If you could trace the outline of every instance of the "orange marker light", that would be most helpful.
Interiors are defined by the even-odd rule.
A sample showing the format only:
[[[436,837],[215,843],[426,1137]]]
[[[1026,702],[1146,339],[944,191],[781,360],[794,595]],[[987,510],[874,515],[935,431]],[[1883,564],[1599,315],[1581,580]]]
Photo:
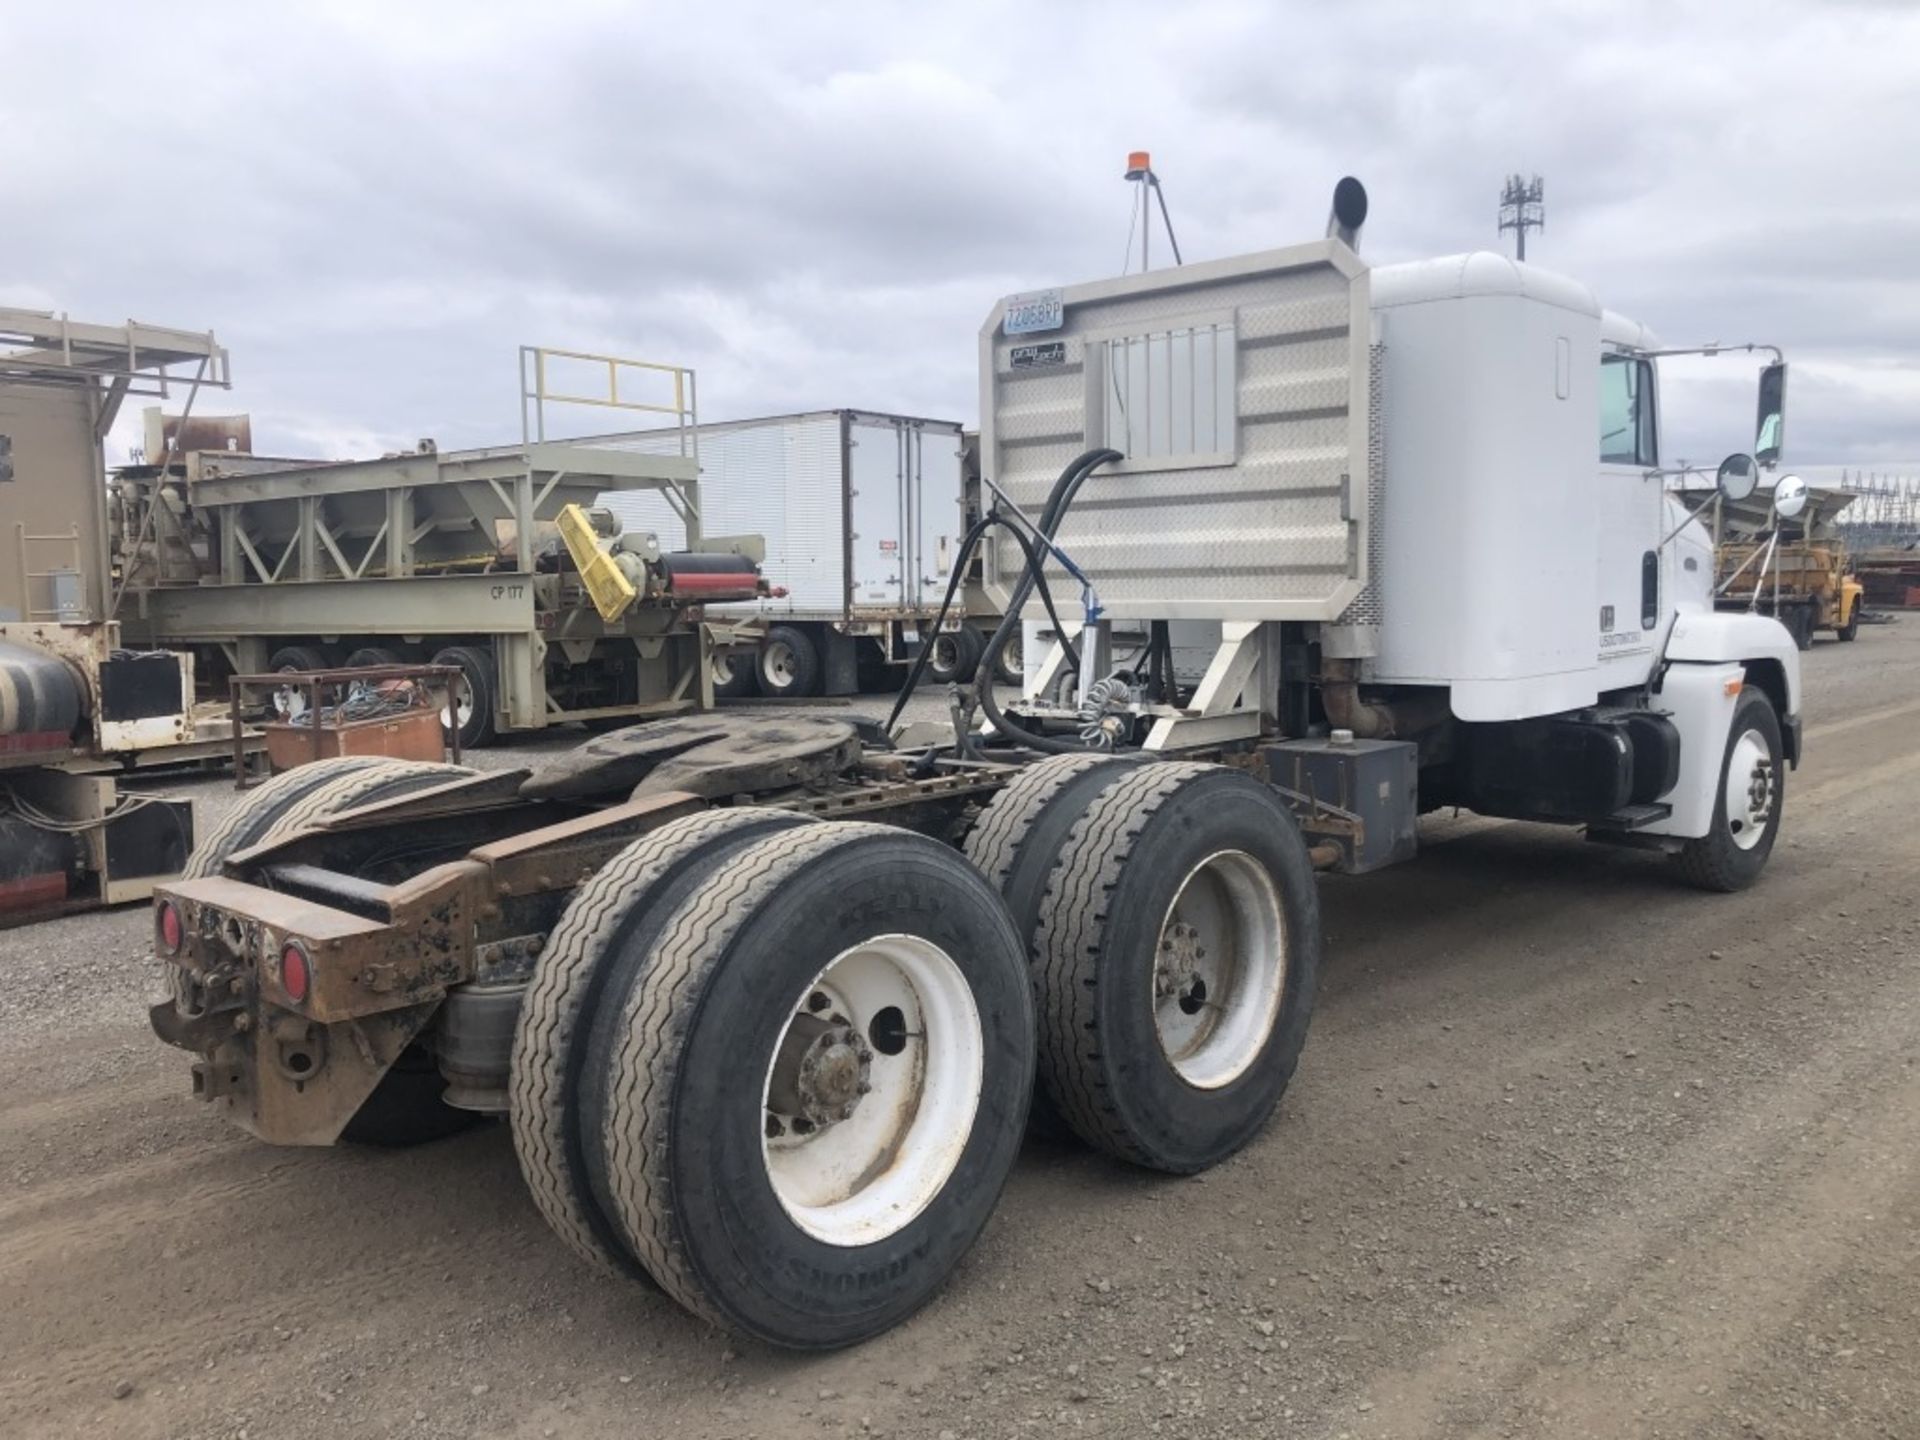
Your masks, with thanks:
[[[1129,152],[1125,179],[1141,179],[1151,168],[1149,151]]]
[[[1743,688],[1743,680],[1739,678],[1730,678],[1724,682],[1724,694],[1729,697],[1737,696]]]

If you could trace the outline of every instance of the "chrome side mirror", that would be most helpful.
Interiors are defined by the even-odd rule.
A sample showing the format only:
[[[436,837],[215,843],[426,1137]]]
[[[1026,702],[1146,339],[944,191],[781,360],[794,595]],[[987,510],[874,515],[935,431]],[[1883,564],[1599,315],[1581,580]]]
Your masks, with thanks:
[[[1786,378],[1787,367],[1784,361],[1777,361],[1762,368],[1759,381],[1755,447],[1755,457],[1761,466],[1771,468],[1779,462],[1783,443]]]
[[[1737,502],[1751,497],[1758,485],[1759,469],[1753,456],[1736,452],[1726,457],[1721,463],[1716,474],[1716,488],[1725,499]]]
[[[1797,517],[1805,510],[1809,498],[1805,482],[1795,474],[1782,477],[1773,490],[1773,507],[1776,514],[1781,520],[1791,520]]]

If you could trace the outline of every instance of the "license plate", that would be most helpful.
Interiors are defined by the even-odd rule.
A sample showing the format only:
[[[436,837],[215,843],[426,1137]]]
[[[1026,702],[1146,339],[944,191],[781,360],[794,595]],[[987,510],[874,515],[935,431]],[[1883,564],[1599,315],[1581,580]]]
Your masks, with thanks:
[[[1064,309],[1060,290],[1048,290],[1010,298],[1006,303],[1003,326],[1003,332],[1008,336],[1048,331],[1060,328],[1064,322]]]

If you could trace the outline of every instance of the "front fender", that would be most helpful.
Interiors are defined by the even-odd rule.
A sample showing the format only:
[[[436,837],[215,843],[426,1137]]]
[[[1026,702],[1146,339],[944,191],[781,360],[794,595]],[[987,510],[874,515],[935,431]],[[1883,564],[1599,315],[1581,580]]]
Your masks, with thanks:
[[[1784,688],[1784,698],[1783,728],[1796,725],[1801,713],[1801,685],[1799,651],[1786,627],[1774,618],[1750,612],[1689,611],[1679,614],[1668,640],[1665,657],[1668,661],[1709,664],[1732,661],[1746,663],[1764,659],[1777,665]]]

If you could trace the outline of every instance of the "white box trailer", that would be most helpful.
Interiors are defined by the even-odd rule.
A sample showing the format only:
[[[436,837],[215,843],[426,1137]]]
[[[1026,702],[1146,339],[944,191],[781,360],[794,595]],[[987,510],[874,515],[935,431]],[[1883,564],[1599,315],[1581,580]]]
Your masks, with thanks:
[[[716,690],[723,694],[761,693],[779,698],[853,693],[862,668],[907,661],[915,652],[948,586],[959,538],[965,530],[962,429],[957,423],[849,409],[839,409],[701,425],[698,431],[703,532],[759,535],[765,542],[764,570],[777,593],[756,602],[708,607],[713,616],[757,616],[768,626],[749,667],[725,655],[716,660]],[[652,530],[667,549],[679,544],[685,523],[665,494],[611,493],[599,501],[629,530]],[[962,678],[979,643],[955,621],[948,633],[949,664],[937,667],[944,678]],[[649,433],[599,441],[638,449],[657,442]]]

